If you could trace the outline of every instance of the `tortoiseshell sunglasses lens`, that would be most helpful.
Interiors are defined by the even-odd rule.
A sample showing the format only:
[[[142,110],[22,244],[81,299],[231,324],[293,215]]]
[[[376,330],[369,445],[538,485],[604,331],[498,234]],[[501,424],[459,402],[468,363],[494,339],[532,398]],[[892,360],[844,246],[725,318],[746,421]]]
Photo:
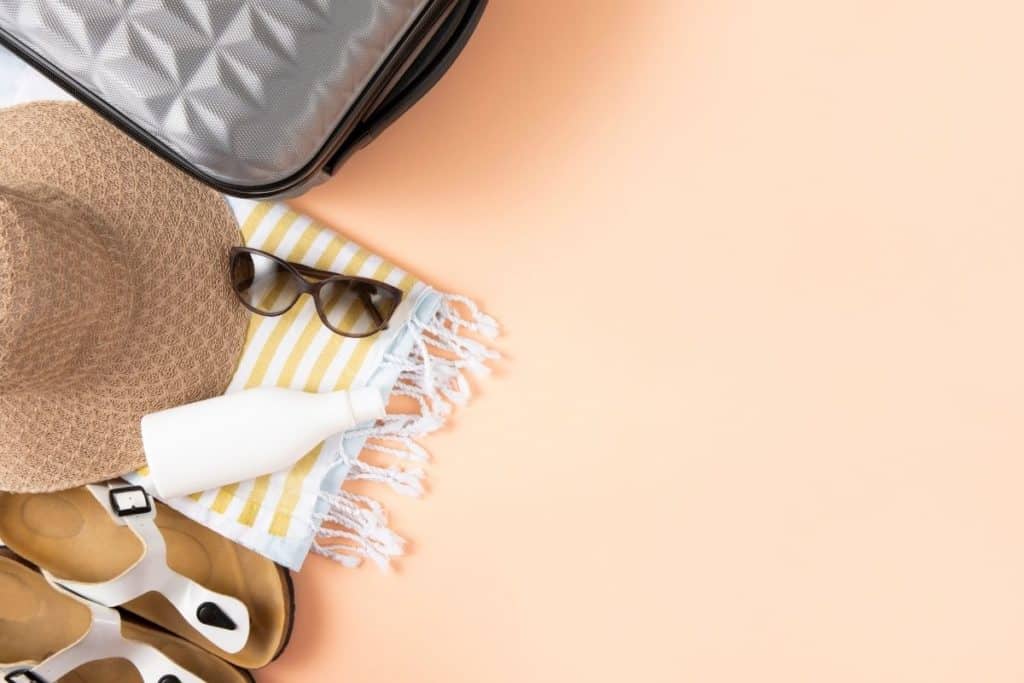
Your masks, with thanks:
[[[301,292],[302,284],[298,277],[283,263],[267,255],[255,252],[237,251],[232,256],[230,273],[233,288],[243,303],[251,309],[265,315],[279,315],[286,311],[294,304]]]
[[[323,283],[318,292],[318,304],[324,322],[335,331],[341,334],[351,336],[367,336],[385,328],[401,298],[401,293],[382,284],[367,280],[342,278],[332,278]]]

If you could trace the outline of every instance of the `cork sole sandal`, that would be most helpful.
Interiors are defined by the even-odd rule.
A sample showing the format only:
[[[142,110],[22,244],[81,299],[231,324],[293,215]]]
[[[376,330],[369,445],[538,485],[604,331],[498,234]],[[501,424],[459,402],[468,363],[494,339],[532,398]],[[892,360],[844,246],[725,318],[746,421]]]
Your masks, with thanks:
[[[141,487],[112,485],[88,486],[50,494],[0,494],[0,537],[14,553],[36,565],[55,582],[92,601],[110,607],[121,607],[195,644],[239,667],[253,669],[265,666],[283,651],[291,632],[294,600],[287,570],[213,532],[149,497]]]
[[[0,556],[0,669],[0,676],[9,683],[205,683],[252,683],[252,676],[173,635],[139,624],[123,622],[116,610],[89,602],[51,583],[43,576],[15,560]]]

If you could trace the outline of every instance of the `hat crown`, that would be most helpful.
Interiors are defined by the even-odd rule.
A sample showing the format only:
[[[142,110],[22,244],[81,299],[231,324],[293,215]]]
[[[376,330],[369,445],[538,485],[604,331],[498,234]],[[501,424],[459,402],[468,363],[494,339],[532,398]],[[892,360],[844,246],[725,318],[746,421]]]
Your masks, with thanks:
[[[248,325],[248,313],[232,292],[228,269],[228,251],[240,241],[238,225],[223,197],[166,163],[80,104],[44,101],[0,110],[0,429],[0,491],[55,491],[122,475],[145,464],[139,424],[143,414],[223,394],[237,369]]]
[[[78,370],[93,359],[102,346],[117,332],[130,300],[118,287],[124,282],[120,260],[100,233],[94,216],[51,187],[16,187],[0,187],[0,391],[10,392],[39,387],[57,388],[74,380]]]

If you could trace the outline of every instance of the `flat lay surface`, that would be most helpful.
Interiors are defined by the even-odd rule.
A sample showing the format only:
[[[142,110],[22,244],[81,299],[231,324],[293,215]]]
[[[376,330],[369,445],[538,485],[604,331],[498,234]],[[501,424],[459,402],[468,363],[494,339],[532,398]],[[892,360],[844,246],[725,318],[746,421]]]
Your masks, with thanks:
[[[388,576],[369,564],[354,572],[314,557],[297,578],[298,615],[292,645],[277,663],[257,674],[260,683],[304,680],[520,683],[524,681],[1018,681],[1024,676],[1018,641],[1024,621],[1024,503],[1020,502],[1024,325],[1017,310],[1024,287],[1021,187],[1024,146],[1019,4],[995,0],[959,5],[915,1],[648,3],[641,8],[608,2],[493,0],[476,36],[440,86],[322,188],[293,204],[442,289],[465,292],[502,320],[504,360],[447,430],[431,437],[430,493],[421,501],[383,495],[412,551]]]
[[[181,514],[153,504],[139,485],[0,496],[0,534],[9,550],[57,575],[49,580],[0,556],[0,674],[31,669],[45,680],[120,681],[138,667],[149,678],[229,683],[247,677],[209,654],[257,669],[290,644],[257,681],[576,682],[1010,682],[1024,679],[1019,643],[1024,617],[1022,349],[1024,99],[1018,94],[1022,8],[996,0],[952,7],[915,0],[840,2],[594,3],[493,0],[478,33],[440,85],[326,185],[291,204],[231,202],[247,244],[298,267],[390,284],[404,293],[384,332],[361,339],[327,331],[307,295],[277,317],[254,316],[230,388],[276,387],[259,409],[217,396],[220,418],[230,405],[266,434],[311,417],[285,414],[300,396],[361,422],[323,391],[366,385],[400,394],[387,417],[318,445],[268,449],[294,466],[178,500]],[[29,384],[58,392],[76,335],[40,337],[106,306],[91,352],[131,363],[136,355],[103,353],[125,310],[175,330],[159,337],[195,339],[227,315],[169,317],[166,306],[120,306],[95,292],[96,259],[119,251],[88,242],[113,225],[171,265],[184,254],[230,260],[230,248],[186,249],[164,233],[183,228],[179,214],[209,224],[178,175],[141,203],[131,199],[144,174],[123,158],[128,140],[93,122],[79,135],[40,121],[43,109],[81,118],[81,107],[43,104],[16,111],[25,126],[1,126],[0,159],[13,169],[0,184],[0,253],[5,333],[18,344],[0,360],[0,398],[17,396],[19,366],[41,360]],[[54,96],[57,91],[0,50],[0,106]],[[466,294],[504,324],[492,377],[469,376],[486,358],[490,319],[468,307],[469,328],[454,319],[460,299],[442,293]],[[250,271],[187,272],[201,293],[219,279],[235,311],[237,285],[257,284]],[[235,447],[204,455],[206,476],[239,450],[258,460],[246,428],[220,425]],[[148,31],[147,0],[106,9],[133,14],[122,35]],[[63,436],[83,436],[80,418],[98,402],[70,399]],[[340,327],[385,319],[365,288],[371,308],[349,306]],[[27,197],[60,190],[73,203],[96,198],[96,214]],[[141,266],[108,279],[126,293],[158,270]],[[289,280],[271,283],[256,308],[289,304]],[[47,444],[42,409],[13,425]],[[423,443],[435,457],[420,480],[415,438],[439,426]],[[15,448],[0,465],[37,463],[47,451]],[[26,276],[45,262],[55,286],[25,288]],[[448,416],[436,392],[470,403]],[[303,569],[293,580],[259,551]],[[106,381],[141,381],[139,373],[110,371]],[[191,412],[179,435],[201,433]],[[178,302],[177,288],[150,288]],[[209,63],[233,51],[218,43]]]

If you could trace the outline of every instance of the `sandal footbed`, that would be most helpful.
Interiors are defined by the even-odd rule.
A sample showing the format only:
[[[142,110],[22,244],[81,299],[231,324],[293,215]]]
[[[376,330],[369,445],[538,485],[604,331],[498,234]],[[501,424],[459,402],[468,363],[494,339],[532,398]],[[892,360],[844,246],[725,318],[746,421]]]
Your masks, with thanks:
[[[196,523],[159,502],[156,523],[167,543],[167,560],[171,568],[211,590],[238,598],[249,608],[251,619],[250,639],[240,653],[225,653],[192,628],[162,594],[148,593],[124,605],[124,609],[198,645],[237,666],[249,669],[263,667],[279,655],[286,643],[292,626],[293,598],[287,571],[261,556]],[[92,583],[109,581],[122,573],[140,559],[142,544],[130,529],[116,524],[86,488],[79,488],[54,493],[34,494],[5,494],[0,497],[0,536],[12,551],[62,579]]]
[[[50,586],[40,574],[12,559],[0,556],[0,661],[11,663],[24,662],[40,662],[75,642],[87,632],[92,618],[87,607]],[[138,623],[123,621],[121,633],[127,639],[148,644],[163,652],[166,656],[208,683],[251,683],[251,676],[195,646],[171,634]],[[59,683],[142,683],[141,676],[132,664],[126,660],[110,658],[87,663],[61,678]]]

